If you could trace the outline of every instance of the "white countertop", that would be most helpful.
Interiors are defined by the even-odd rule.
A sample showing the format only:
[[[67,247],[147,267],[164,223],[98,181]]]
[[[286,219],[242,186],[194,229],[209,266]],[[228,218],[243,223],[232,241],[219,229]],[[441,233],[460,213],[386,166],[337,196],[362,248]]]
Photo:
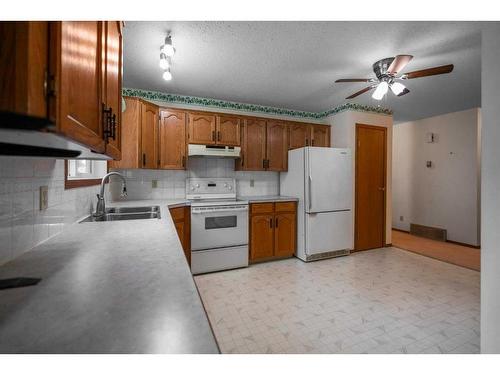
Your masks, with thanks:
[[[128,201],[108,203],[108,207],[117,206],[139,206],[160,205],[161,219],[136,220],[74,224],[61,233],[0,268],[0,278],[21,277],[39,277],[43,280],[35,286],[0,291],[0,353],[218,353],[219,351],[187,263],[167,206],[188,203],[185,199]]]

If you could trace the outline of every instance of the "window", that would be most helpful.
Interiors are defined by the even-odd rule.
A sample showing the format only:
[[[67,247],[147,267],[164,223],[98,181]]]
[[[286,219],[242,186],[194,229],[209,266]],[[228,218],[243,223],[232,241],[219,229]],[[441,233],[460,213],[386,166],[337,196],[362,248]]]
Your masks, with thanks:
[[[107,161],[99,160],[88,160],[81,159],[77,160],[67,160],[65,163],[65,189],[95,185],[99,184],[102,178],[107,172]]]

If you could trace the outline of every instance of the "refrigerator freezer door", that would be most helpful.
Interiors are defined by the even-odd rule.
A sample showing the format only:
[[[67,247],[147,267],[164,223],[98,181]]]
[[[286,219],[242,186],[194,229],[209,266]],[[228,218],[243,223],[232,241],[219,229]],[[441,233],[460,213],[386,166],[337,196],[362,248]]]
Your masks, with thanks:
[[[305,214],[306,238],[306,247],[305,252],[308,256],[338,250],[353,249],[353,230],[352,211],[340,211],[336,212],[332,212],[309,214]]]
[[[352,166],[351,151],[347,149],[324,148],[318,147],[308,147],[306,153],[306,179],[305,210],[309,213],[348,210],[352,208]]]

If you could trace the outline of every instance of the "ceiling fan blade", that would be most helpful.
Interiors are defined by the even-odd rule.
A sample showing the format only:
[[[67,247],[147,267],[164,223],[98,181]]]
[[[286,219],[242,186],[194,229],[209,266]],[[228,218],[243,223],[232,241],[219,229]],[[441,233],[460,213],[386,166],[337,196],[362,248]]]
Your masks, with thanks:
[[[335,83],[352,82],[370,82],[374,79],[365,79],[357,78],[353,78],[351,79],[339,79],[335,81]]]
[[[409,89],[405,88],[402,92],[397,95],[399,97],[400,97],[409,93],[410,91]]]
[[[368,91],[369,91],[375,87],[376,87],[376,85],[372,85],[372,86],[367,87],[345,98],[347,99],[351,99],[356,97]]]
[[[388,74],[396,75],[399,72],[412,60],[413,56],[411,55],[397,55],[392,62],[389,67],[387,71]]]
[[[449,65],[440,66],[411,72],[403,74],[404,75],[400,78],[407,79],[411,79],[429,76],[444,74],[449,73],[453,71],[454,66],[453,64],[449,64]]]

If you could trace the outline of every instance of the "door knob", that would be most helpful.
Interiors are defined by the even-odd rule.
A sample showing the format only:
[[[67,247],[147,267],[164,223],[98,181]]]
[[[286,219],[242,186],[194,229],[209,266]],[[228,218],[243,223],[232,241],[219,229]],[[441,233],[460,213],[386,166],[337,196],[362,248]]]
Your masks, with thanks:
[[[385,191],[385,187],[379,187],[378,190],[383,191]]]

